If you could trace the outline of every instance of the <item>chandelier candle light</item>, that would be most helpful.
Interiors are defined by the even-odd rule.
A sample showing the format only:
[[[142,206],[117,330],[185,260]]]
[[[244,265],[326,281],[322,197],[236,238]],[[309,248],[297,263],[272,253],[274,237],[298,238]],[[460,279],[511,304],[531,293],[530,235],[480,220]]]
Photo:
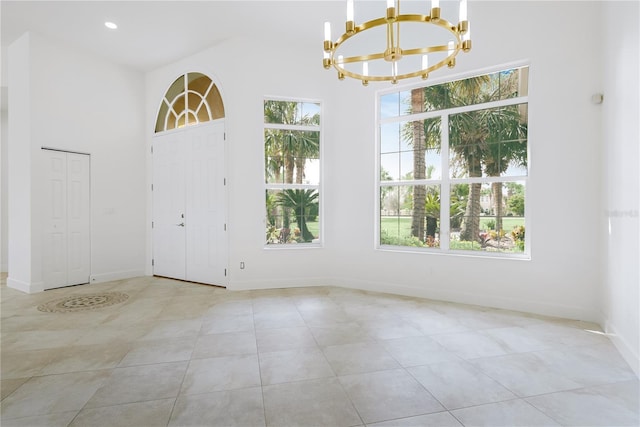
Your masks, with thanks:
[[[324,22],[324,52],[323,65],[325,69],[336,68],[340,81],[347,77],[361,80],[365,87],[371,81],[390,81],[395,84],[399,80],[417,77],[427,79],[430,73],[446,65],[450,68],[455,66],[457,54],[461,51],[467,52],[471,49],[470,26],[467,15],[467,0],[459,0],[459,20],[456,26],[441,17],[440,0],[430,0],[431,7],[429,15],[413,14],[400,14],[400,0],[388,0],[385,16],[356,25],[354,19],[354,0],[347,0],[345,32],[334,42],[331,37],[331,27],[329,22]],[[439,37],[445,43],[402,49],[400,42],[401,27],[406,29],[410,24],[414,29],[416,24],[422,24],[439,30]],[[372,46],[374,37],[371,30],[378,27],[386,28],[386,44],[380,53],[353,54],[353,49],[347,50],[348,45],[357,46],[356,39],[364,39],[369,34],[373,35],[366,46]],[[377,72],[370,72],[370,62],[378,65]],[[380,66],[381,61],[386,61],[391,66]],[[389,70],[380,73],[379,69]],[[436,59],[430,61],[430,55]]]

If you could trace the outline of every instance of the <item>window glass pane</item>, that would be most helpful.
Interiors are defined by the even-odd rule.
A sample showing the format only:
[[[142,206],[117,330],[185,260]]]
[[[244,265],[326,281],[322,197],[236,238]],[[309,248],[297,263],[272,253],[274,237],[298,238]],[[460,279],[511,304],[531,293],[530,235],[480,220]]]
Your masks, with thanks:
[[[282,155],[282,131],[271,129],[265,129],[265,178],[267,183],[284,183],[284,159]]]
[[[450,128],[449,133],[451,178],[491,176],[526,176],[527,154],[527,123],[523,119],[521,113],[522,109],[520,105],[478,110],[450,115]]]
[[[312,159],[303,158],[304,164],[302,177],[303,175],[302,184],[311,184],[315,185],[319,184],[320,180],[320,162],[318,158]]]
[[[219,91],[216,85],[214,84],[206,98],[208,103],[211,110],[212,119],[219,119],[225,117],[225,111],[223,102]]]
[[[166,130],[168,130],[175,129],[177,126],[177,117],[175,113],[171,110],[169,112],[169,117],[168,117]]]
[[[380,177],[381,181],[387,180],[396,181],[400,180],[400,153],[388,153],[386,154],[381,154],[380,158],[381,166]]]
[[[167,103],[163,100],[161,103],[157,119],[155,129],[155,133],[160,132],[165,130],[165,121],[168,111],[168,107]]]
[[[524,252],[525,196],[525,182],[495,182],[482,184],[461,184],[454,186],[451,193],[450,220],[451,238],[450,249],[519,253]]]
[[[309,125],[320,125],[320,103],[302,103],[300,108],[301,114],[300,124]]]
[[[196,92],[202,97],[206,96],[207,91],[212,84],[212,82],[210,78],[200,73],[188,73],[188,89]]]
[[[380,96],[380,114],[381,118],[396,117],[400,115],[399,99],[399,93],[391,93]]]
[[[265,123],[293,124],[295,121],[296,108],[295,110],[296,103],[292,102],[282,101],[266,100],[264,103],[264,119]]]
[[[200,105],[203,100],[201,96],[198,94],[189,91],[188,96],[188,109],[194,112],[197,111]]]
[[[456,82],[450,82],[423,88],[424,94],[424,101],[425,105],[422,111],[436,111],[449,108],[454,104],[451,99],[451,87]]]
[[[317,179],[319,174],[319,167],[308,162],[308,160],[317,160],[320,154],[319,135],[319,131],[299,131],[272,129],[265,129],[265,154],[270,158],[276,157],[282,159],[282,163],[284,167],[284,183],[294,183],[301,184],[305,183],[305,176],[309,175],[309,179]],[[307,166],[315,169],[306,170]],[[269,162],[266,167],[270,167]]]
[[[181,77],[177,78],[167,91],[165,97],[169,103],[172,103],[175,98],[180,94],[184,93],[184,76],[179,76]]]
[[[198,121],[202,123],[211,120],[211,118],[209,114],[209,112],[205,103],[202,103],[197,112]]]
[[[267,225],[266,236],[266,244],[299,243],[310,243],[319,238],[319,195],[316,189],[282,189],[280,190],[266,190]]]
[[[414,151],[406,151],[400,153],[400,165],[399,180],[411,180],[415,179],[414,174]]]
[[[441,159],[440,148],[436,149],[430,149],[425,151],[425,167],[426,165],[425,178],[428,179],[442,179],[442,172]]]
[[[493,94],[492,98],[497,99],[506,99],[528,95],[528,67],[522,67],[524,68],[512,69],[495,73],[488,76],[491,80],[491,89],[493,90]]]
[[[176,98],[174,103],[172,107],[176,114],[179,115],[185,111],[186,102],[185,98],[185,94],[183,94]]]
[[[432,186],[383,186],[380,190],[380,245],[386,245],[420,247],[439,247],[440,197],[440,185]]]
[[[400,143],[400,123],[388,123],[381,126],[381,132],[380,136],[381,140],[381,153],[395,152],[399,151]]]
[[[186,124],[186,114],[184,113],[178,116],[177,125],[178,128],[184,127]]]

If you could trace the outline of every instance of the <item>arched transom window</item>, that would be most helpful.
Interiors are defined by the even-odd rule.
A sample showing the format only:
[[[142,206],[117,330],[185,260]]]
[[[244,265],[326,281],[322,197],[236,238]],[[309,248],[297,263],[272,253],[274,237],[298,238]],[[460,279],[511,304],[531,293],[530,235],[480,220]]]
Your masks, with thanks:
[[[220,93],[217,87],[210,78],[201,73],[186,73],[175,80],[167,91],[160,106],[155,128],[156,133],[225,117],[224,107]]]

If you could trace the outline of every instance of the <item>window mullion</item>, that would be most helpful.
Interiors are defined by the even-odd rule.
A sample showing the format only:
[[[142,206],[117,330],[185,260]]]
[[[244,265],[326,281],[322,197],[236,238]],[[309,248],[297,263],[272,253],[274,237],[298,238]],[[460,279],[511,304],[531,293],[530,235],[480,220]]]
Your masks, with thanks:
[[[442,176],[440,192],[440,249],[444,251],[448,251],[450,247],[449,243],[450,237],[450,183],[449,160],[450,156],[449,151],[449,117],[446,113],[441,116],[441,164]]]

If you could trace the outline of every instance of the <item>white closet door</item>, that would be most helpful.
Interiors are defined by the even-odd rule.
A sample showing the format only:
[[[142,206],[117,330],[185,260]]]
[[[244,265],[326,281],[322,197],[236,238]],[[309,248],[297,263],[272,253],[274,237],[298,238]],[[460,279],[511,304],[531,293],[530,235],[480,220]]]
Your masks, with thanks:
[[[90,274],[90,159],[89,155],[82,155],[67,153],[67,275],[67,281],[69,285],[88,283]]]
[[[186,257],[187,261],[187,280],[197,282],[222,285],[226,284],[227,245],[225,227],[225,174],[224,123],[214,123],[214,124],[188,130],[188,156],[186,201],[187,223]]]
[[[90,156],[49,150],[43,150],[45,170],[46,202],[44,208],[43,269],[44,288],[48,289],[79,284],[88,283],[90,274]]]
[[[167,135],[155,136],[153,142],[153,241],[154,275],[186,280],[186,250],[185,187],[185,151],[184,132],[175,132]]]

